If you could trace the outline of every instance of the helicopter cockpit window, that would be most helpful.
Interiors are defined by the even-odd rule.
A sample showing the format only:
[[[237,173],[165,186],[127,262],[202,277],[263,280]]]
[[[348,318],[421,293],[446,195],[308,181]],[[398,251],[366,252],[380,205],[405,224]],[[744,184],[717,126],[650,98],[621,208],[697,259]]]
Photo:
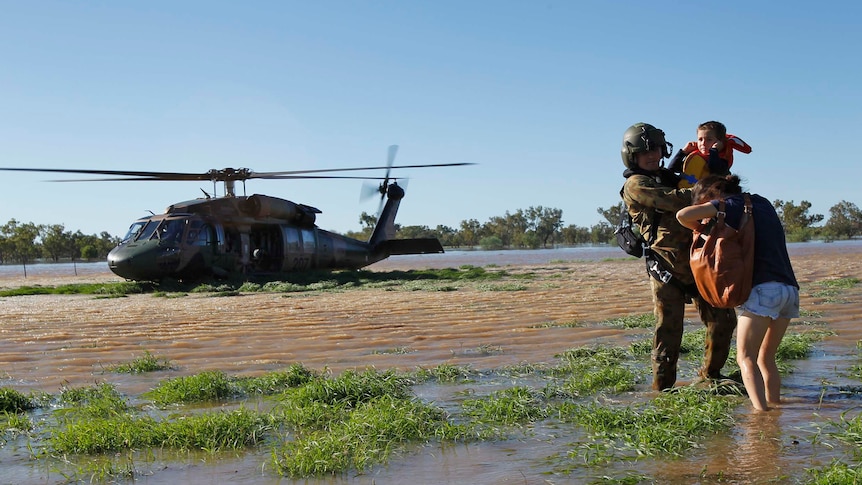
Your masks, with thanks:
[[[139,235],[134,240],[147,240],[151,238],[153,234],[156,230],[158,226],[157,222],[152,221],[148,221],[148,222]]]
[[[148,221],[137,221],[132,224],[126,234],[121,241],[121,244],[131,241],[137,238],[138,235],[141,234]],[[155,224],[152,225],[155,227]]]
[[[158,228],[158,238],[163,242],[180,242],[185,228],[185,219],[169,219],[162,221]]]

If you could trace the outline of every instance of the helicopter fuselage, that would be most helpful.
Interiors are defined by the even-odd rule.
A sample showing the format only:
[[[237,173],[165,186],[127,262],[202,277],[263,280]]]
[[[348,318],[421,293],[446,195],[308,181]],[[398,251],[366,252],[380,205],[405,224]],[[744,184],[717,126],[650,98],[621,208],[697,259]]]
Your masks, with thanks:
[[[211,276],[224,277],[239,275],[266,275],[314,270],[358,269],[396,254],[418,254],[444,252],[437,239],[394,240],[394,216],[404,192],[399,186],[393,185],[375,233],[367,243],[321,229],[314,225],[318,209],[279,198],[261,195],[199,199],[171,205],[164,213],[135,220],[121,243],[108,254],[108,266],[115,274],[130,280],[157,281],[167,277],[187,279]]]

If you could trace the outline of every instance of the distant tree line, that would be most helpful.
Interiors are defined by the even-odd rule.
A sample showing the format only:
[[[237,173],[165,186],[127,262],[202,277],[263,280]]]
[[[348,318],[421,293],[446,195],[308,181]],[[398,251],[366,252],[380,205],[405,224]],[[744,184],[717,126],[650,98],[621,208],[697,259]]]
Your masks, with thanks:
[[[31,223],[23,223],[11,218],[7,223],[0,227],[0,264],[19,263],[28,263],[39,259],[53,262],[66,261],[89,261],[105,259],[109,251],[119,243],[119,238],[111,235],[107,232],[103,232],[99,235],[85,235],[79,230],[74,233],[65,229],[64,225],[60,224],[46,225],[38,225]]]
[[[599,207],[596,211],[605,219],[591,226],[564,225],[562,209],[537,206],[494,217],[483,223],[475,219],[463,220],[457,228],[441,225],[431,228],[427,226],[397,226],[397,238],[437,237],[446,247],[480,247],[484,249],[531,249],[592,244],[615,244],[614,229],[625,206],[621,203],[606,209]],[[120,239],[104,231],[99,235],[86,235],[78,231],[73,233],[60,224],[48,225],[37,225],[12,219],[0,228],[0,264],[25,263],[40,259],[55,262],[63,260],[90,261],[105,259],[108,252],[118,244]],[[823,214],[809,214],[811,203],[804,200],[797,205],[792,201],[775,200],[773,204],[782,222],[788,242],[798,242],[817,239],[828,240],[850,239],[862,235],[862,212],[854,203],[842,201],[829,209],[829,216],[824,225],[818,226],[825,219]],[[347,236],[363,240],[368,239],[376,222],[376,216],[363,212],[359,219],[361,231],[348,231]]]
[[[606,209],[599,207],[596,211],[605,219],[591,226],[564,225],[562,210],[539,206],[492,217],[483,224],[475,219],[463,220],[457,228],[441,225],[433,229],[427,226],[397,226],[397,238],[436,237],[447,247],[480,247],[484,249],[530,249],[589,244],[615,244],[614,230],[625,208],[623,202]],[[862,235],[862,212],[854,203],[842,201],[830,208],[828,221],[822,226],[815,226],[825,220],[822,214],[809,214],[811,203],[803,200],[797,205],[792,201],[774,200],[773,205],[781,219],[788,242],[800,242],[815,239],[830,240],[847,239]],[[363,240],[369,237],[376,221],[376,216],[363,212],[359,219],[362,229],[345,235]]]

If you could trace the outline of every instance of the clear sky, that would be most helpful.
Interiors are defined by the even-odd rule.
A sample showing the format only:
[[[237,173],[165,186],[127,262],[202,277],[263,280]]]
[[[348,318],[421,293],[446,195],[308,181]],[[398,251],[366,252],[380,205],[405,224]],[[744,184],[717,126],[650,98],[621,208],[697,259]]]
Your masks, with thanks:
[[[205,172],[211,168],[246,167],[257,172],[384,165],[389,144],[401,145],[395,164],[474,162],[476,166],[399,171],[410,178],[398,218],[399,224],[458,227],[463,219],[486,220],[532,206],[560,208],[566,225],[590,226],[602,220],[596,210],[617,204],[623,166],[619,153],[623,131],[640,120],[661,127],[677,149],[694,139],[697,123],[716,118],[753,147],[751,155],[737,154],[734,167],[750,189],[771,199],[812,202],[812,213],[825,214],[842,199],[861,205],[862,164],[855,153],[862,137],[862,69],[858,23],[862,15],[861,2],[502,1],[482,0],[82,1],[0,0],[0,167],[67,168]],[[10,219],[41,224],[64,224],[68,230],[123,235],[133,219],[212,190],[212,184],[193,182],[107,182],[45,183],[57,175],[5,172],[0,193],[0,225]],[[343,232],[360,229],[359,213],[377,211],[377,201],[360,202],[361,181],[252,181],[247,182],[247,194],[264,193],[319,207],[318,226]]]

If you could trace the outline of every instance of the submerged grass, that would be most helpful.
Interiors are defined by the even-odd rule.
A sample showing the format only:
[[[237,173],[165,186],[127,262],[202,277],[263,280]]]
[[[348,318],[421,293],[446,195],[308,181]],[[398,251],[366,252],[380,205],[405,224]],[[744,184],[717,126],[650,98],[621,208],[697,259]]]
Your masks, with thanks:
[[[52,466],[64,467],[69,481],[134,481],[137,469],[130,459],[156,449],[213,453],[228,450],[256,449],[268,452],[269,461],[261,467],[269,472],[297,479],[363,473],[426,445],[445,447],[457,442],[512,439],[517,433],[536,434],[553,429],[540,438],[559,445],[563,452],[548,459],[547,467],[564,476],[575,468],[592,467],[591,472],[607,469],[606,465],[653,457],[672,460],[733,426],[733,410],[745,398],[719,395],[713,390],[685,386],[666,393],[638,392],[638,384],[648,377],[649,339],[621,347],[596,345],[571,349],[557,355],[554,365],[523,363],[505,368],[480,370],[449,363],[405,373],[373,370],[343,372],[339,375],[314,372],[299,364],[255,377],[237,377],[216,370],[162,381],[141,397],[152,402],[133,405],[109,383],[80,388],[64,388],[56,397],[26,396],[10,388],[0,388],[0,447],[10,440],[25,440],[34,458],[58,458]],[[411,281],[365,278],[362,271],[309,283],[279,282],[203,287],[199,291],[217,293],[260,291],[335,291],[360,286],[390,288],[407,291],[460,288],[468,281],[474,288],[505,283],[505,272],[464,267],[411,275]],[[787,373],[793,360],[809,357],[815,343],[831,333],[807,324],[794,324],[777,351]],[[826,467],[809,471],[810,483],[858,483],[861,456],[857,453]],[[862,445],[860,417],[847,414],[832,424],[828,436],[855,451]],[[145,352],[144,356],[110,368],[115,372],[141,373],[164,370],[171,362]],[[683,351],[693,363],[702,360],[705,332],[700,328],[684,332]],[[444,403],[427,402],[415,396],[413,386],[435,384],[448,386]],[[627,316],[602,324],[632,328],[651,328],[655,321],[651,313]],[[643,483],[652,478],[634,472],[621,478],[606,477],[596,483]],[[486,356],[503,352],[502,347],[486,344],[468,351]],[[250,395],[263,411],[246,408]],[[380,352],[403,353],[411,349],[397,348]],[[857,284],[849,281],[829,285]]]
[[[0,390],[0,412],[7,413],[21,413],[36,408],[36,404],[29,398],[20,392],[14,389],[6,387],[2,387]]]
[[[112,372],[130,374],[135,374],[175,369],[169,360],[155,356],[148,351],[144,351],[144,355],[135,358],[131,361],[124,363],[107,366],[106,370]]]
[[[663,393],[653,400],[628,406],[615,406],[604,403],[579,404],[566,402],[556,408],[562,421],[580,425],[588,430],[589,436],[585,441],[577,444],[569,455],[584,463],[600,463],[612,460],[664,454],[680,456],[687,450],[695,446],[704,436],[727,430],[734,423],[732,409],[740,403],[738,399],[689,388],[681,388],[677,392]]]

